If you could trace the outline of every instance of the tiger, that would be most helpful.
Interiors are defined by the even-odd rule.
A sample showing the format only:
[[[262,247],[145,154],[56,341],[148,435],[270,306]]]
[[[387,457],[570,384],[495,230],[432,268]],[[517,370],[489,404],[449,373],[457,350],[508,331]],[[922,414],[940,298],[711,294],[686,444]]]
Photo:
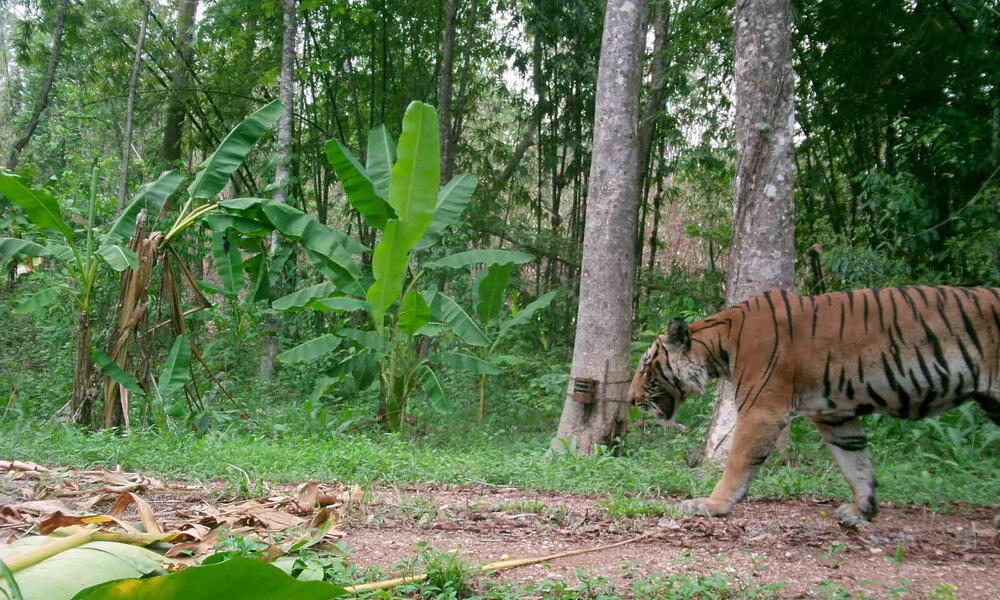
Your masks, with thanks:
[[[1000,426],[1000,287],[911,286],[907,287],[860,289],[807,296],[776,289],[759,293],[723,311],[690,324],[674,318],[643,355],[628,388],[628,402],[651,413],[665,425],[673,424],[677,408],[686,397],[702,394],[710,378],[726,379],[734,386],[737,416],[732,445],[721,477],[710,496],[685,500],[679,507],[684,513],[712,517],[727,515],[745,495],[752,477],[774,448],[779,435],[793,414],[812,420],[852,490],[853,501],[839,506],[834,515],[842,525],[851,527],[873,519],[877,513],[876,483],[867,449],[867,440],[859,416],[875,413],[913,420],[939,414],[972,399]],[[992,524],[1000,529],[1000,513]]]

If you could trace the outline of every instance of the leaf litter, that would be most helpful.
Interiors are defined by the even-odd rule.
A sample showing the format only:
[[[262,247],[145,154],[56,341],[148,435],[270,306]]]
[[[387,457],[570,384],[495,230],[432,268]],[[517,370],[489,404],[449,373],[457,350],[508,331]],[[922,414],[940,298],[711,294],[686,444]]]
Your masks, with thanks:
[[[351,506],[360,503],[363,493],[359,486],[306,482],[293,493],[277,493],[254,499],[225,502],[212,499],[211,489],[204,486],[165,481],[140,474],[97,467],[90,469],[51,468],[29,462],[0,460],[0,545],[30,535],[47,535],[61,529],[67,533],[89,525],[98,527],[98,539],[119,539],[146,544],[158,541],[173,544],[165,554],[181,567],[210,555],[225,536],[252,537],[266,543],[279,538],[286,541],[268,550],[277,557],[294,547],[298,548],[324,541],[335,542],[347,534],[338,528]]]

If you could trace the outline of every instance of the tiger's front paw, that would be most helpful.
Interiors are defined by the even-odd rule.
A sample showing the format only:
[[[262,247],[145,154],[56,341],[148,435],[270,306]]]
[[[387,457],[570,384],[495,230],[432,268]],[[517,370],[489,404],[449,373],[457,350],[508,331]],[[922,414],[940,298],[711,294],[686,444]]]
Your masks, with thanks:
[[[702,497],[684,501],[679,505],[679,509],[685,513],[696,516],[715,517],[728,515],[732,507],[729,503],[712,499],[707,497]]]
[[[877,506],[869,505],[868,510],[862,510],[857,504],[851,503],[841,505],[836,511],[835,515],[841,526],[848,527],[855,527],[864,522],[868,522],[872,520],[877,512]]]

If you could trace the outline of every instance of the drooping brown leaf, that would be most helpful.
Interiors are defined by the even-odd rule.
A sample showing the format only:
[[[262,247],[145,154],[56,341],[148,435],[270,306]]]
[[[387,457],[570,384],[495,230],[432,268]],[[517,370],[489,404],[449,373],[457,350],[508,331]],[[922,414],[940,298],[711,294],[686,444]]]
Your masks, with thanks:
[[[140,520],[148,533],[162,533],[163,531],[158,522],[150,505],[142,498],[131,492],[123,492],[108,511],[108,515],[118,518],[123,517],[126,509],[130,505],[135,504]]]

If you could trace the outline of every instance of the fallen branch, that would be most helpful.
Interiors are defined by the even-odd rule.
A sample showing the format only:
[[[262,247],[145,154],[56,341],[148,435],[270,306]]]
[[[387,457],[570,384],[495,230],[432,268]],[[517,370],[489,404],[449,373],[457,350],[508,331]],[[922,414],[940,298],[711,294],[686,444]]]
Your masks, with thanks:
[[[544,556],[518,559],[513,559],[484,564],[476,568],[475,571],[486,573],[515,568],[554,560],[567,557],[606,550],[662,536],[665,532],[661,530],[649,530],[638,536],[615,543],[593,547],[568,551]],[[345,593],[355,595],[367,592],[391,589],[404,584],[421,582],[429,578],[427,573],[420,574],[353,586],[344,586]]]

